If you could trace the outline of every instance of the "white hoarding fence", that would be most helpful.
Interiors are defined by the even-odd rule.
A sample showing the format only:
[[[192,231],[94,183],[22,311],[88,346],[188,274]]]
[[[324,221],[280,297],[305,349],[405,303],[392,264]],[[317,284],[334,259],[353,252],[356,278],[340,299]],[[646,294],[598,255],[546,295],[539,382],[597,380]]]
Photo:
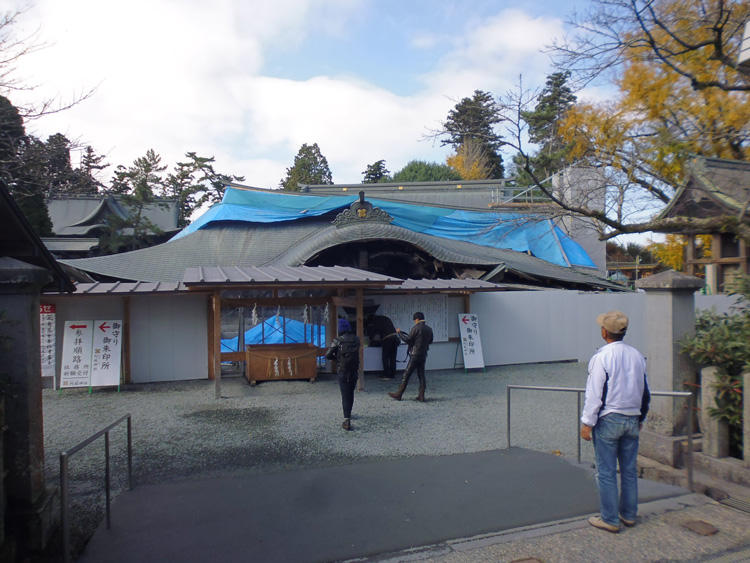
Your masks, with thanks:
[[[479,326],[478,316],[475,314],[463,313],[459,313],[458,317],[464,364],[465,369],[478,368],[484,368],[485,366],[482,349]]]

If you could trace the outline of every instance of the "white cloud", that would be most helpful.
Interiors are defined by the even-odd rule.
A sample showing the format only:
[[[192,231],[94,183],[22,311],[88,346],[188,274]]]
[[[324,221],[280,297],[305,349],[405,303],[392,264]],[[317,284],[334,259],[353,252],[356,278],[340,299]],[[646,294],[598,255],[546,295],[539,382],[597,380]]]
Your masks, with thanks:
[[[188,150],[216,158],[216,169],[245,176],[248,184],[275,188],[302,143],[318,142],[338,182],[358,182],[366,165],[382,158],[393,172],[413,158],[443,161],[447,150],[423,139],[431,128],[437,128],[458,99],[480,88],[500,95],[517,83],[519,73],[540,85],[549,69],[547,58],[537,51],[562,29],[558,19],[533,18],[517,10],[507,10],[456,33],[451,39],[454,49],[435,63],[434,69],[422,77],[423,90],[411,95],[400,95],[357,78],[357,68],[342,69],[340,74],[293,80],[261,75],[268,49],[304,56],[295,51],[310,34],[344,37],[349,31],[348,21],[361,17],[362,2],[343,0],[286,0],[238,2],[227,0],[178,2],[149,0],[113,1],[79,0],[72,2],[41,0],[28,16],[29,29],[41,23],[41,38],[52,45],[24,62],[24,69],[42,85],[33,95],[71,94],[96,85],[95,95],[73,108],[27,126],[41,137],[58,131],[92,145],[99,153],[108,153],[111,164],[127,164],[153,147],[167,163],[176,163]],[[413,39],[426,50],[435,38],[424,34]]]
[[[555,37],[562,34],[562,22],[555,18],[534,18],[518,10],[512,9],[503,11],[483,22],[476,22],[465,30],[459,39],[457,47],[442,60],[434,71],[423,77],[430,90],[439,91],[446,95],[460,97],[470,95],[476,88],[501,94],[516,87],[519,75],[523,75],[526,83],[542,83],[550,68],[549,58],[540,51]]]

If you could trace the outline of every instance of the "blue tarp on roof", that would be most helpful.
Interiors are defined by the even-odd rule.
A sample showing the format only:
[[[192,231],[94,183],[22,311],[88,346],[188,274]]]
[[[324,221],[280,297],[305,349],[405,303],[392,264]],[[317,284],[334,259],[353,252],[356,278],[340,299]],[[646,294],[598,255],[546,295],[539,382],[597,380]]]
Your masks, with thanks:
[[[549,219],[539,216],[507,213],[470,211],[374,199],[368,199],[373,205],[382,209],[393,217],[393,224],[412,231],[443,238],[465,241],[484,246],[530,253],[539,258],[558,265],[597,267],[580,245],[571,239]],[[217,221],[236,221],[260,223],[284,222],[322,215],[347,208],[356,200],[357,196],[330,196],[322,197],[282,193],[270,190],[266,192],[246,190],[228,187],[221,203],[215,205],[171,240],[185,236]]]
[[[245,345],[266,344],[299,343],[310,342],[322,348],[326,345],[325,326],[314,324],[305,324],[296,320],[275,315],[249,329],[245,333]],[[233,338],[221,339],[221,352],[239,352],[238,336]]]

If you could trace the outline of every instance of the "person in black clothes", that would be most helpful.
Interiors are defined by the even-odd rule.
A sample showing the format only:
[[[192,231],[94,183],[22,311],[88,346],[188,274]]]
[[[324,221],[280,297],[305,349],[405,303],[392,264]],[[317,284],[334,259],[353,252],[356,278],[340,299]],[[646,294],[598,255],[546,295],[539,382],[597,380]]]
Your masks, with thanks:
[[[346,319],[339,319],[338,328],[339,336],[334,339],[326,353],[326,359],[337,361],[337,371],[342,403],[344,419],[341,427],[347,431],[351,430],[351,416],[354,400],[354,391],[358,377],[360,340],[353,332],[349,323]]]
[[[425,402],[426,377],[425,379],[425,365],[429,346],[433,340],[433,331],[425,322],[425,318],[423,312],[415,312],[413,316],[414,325],[407,336],[401,329],[397,329],[397,334],[408,346],[409,361],[403,375],[402,381],[399,388],[396,392],[390,392],[389,396],[396,400],[401,400],[403,394],[408,384],[409,379],[413,371],[416,370],[419,381],[419,389],[416,401]]]
[[[383,368],[383,373],[381,379],[394,379],[396,370],[396,360],[399,343],[399,338],[395,328],[391,319],[386,316],[380,315],[370,315],[367,320],[365,330],[370,342],[371,346],[381,345],[381,356]]]

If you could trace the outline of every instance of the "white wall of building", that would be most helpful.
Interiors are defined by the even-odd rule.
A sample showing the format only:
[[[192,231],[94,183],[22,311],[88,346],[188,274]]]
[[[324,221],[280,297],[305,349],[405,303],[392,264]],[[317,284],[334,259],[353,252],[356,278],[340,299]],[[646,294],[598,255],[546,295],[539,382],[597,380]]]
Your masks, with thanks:
[[[208,354],[207,300],[205,295],[184,295],[163,294],[159,295],[130,295],[130,363],[132,383],[139,383],[207,378]],[[54,303],[56,307],[56,373],[59,380],[62,351],[64,323],[69,320],[124,319],[124,296],[86,296],[54,297],[42,296],[41,303]]]
[[[618,308],[630,317],[630,328],[625,338],[626,342],[641,350],[645,349],[644,319],[645,315],[645,293],[591,293],[563,290],[545,291],[478,293],[473,295],[471,301],[472,312],[478,314],[484,354],[486,365],[496,365],[571,360],[586,361],[603,344],[595,321],[597,314]],[[726,312],[735,299],[724,295],[696,295],[696,310],[713,308],[719,312]]]
[[[131,379],[133,383],[207,378],[208,362],[208,341],[207,300],[205,295],[153,295],[131,299]]]
[[[644,333],[645,293],[589,293],[561,290],[546,291],[515,291],[474,294],[471,298],[471,312],[478,314],[485,362],[486,366],[571,360],[586,361],[602,343],[595,321],[597,314],[613,309],[620,309],[629,315],[632,324],[625,341],[641,350],[645,349]],[[205,295],[130,295],[130,350],[131,382],[136,383],[198,379],[206,379],[208,371],[208,304]],[[124,298],[120,296],[97,296],[51,297],[43,296],[42,303],[54,303],[57,307],[56,327],[57,337],[57,373],[59,377],[62,342],[65,320],[124,319]],[[463,312],[463,298],[448,297],[445,311],[449,341],[436,342],[431,346],[427,364],[427,370],[448,369],[462,366],[458,326],[458,314]],[[718,313],[727,312],[736,299],[725,295],[708,296],[696,294],[696,309],[713,309]],[[379,369],[379,358],[377,354],[370,369]],[[395,297],[409,303],[415,302],[410,296]]]

